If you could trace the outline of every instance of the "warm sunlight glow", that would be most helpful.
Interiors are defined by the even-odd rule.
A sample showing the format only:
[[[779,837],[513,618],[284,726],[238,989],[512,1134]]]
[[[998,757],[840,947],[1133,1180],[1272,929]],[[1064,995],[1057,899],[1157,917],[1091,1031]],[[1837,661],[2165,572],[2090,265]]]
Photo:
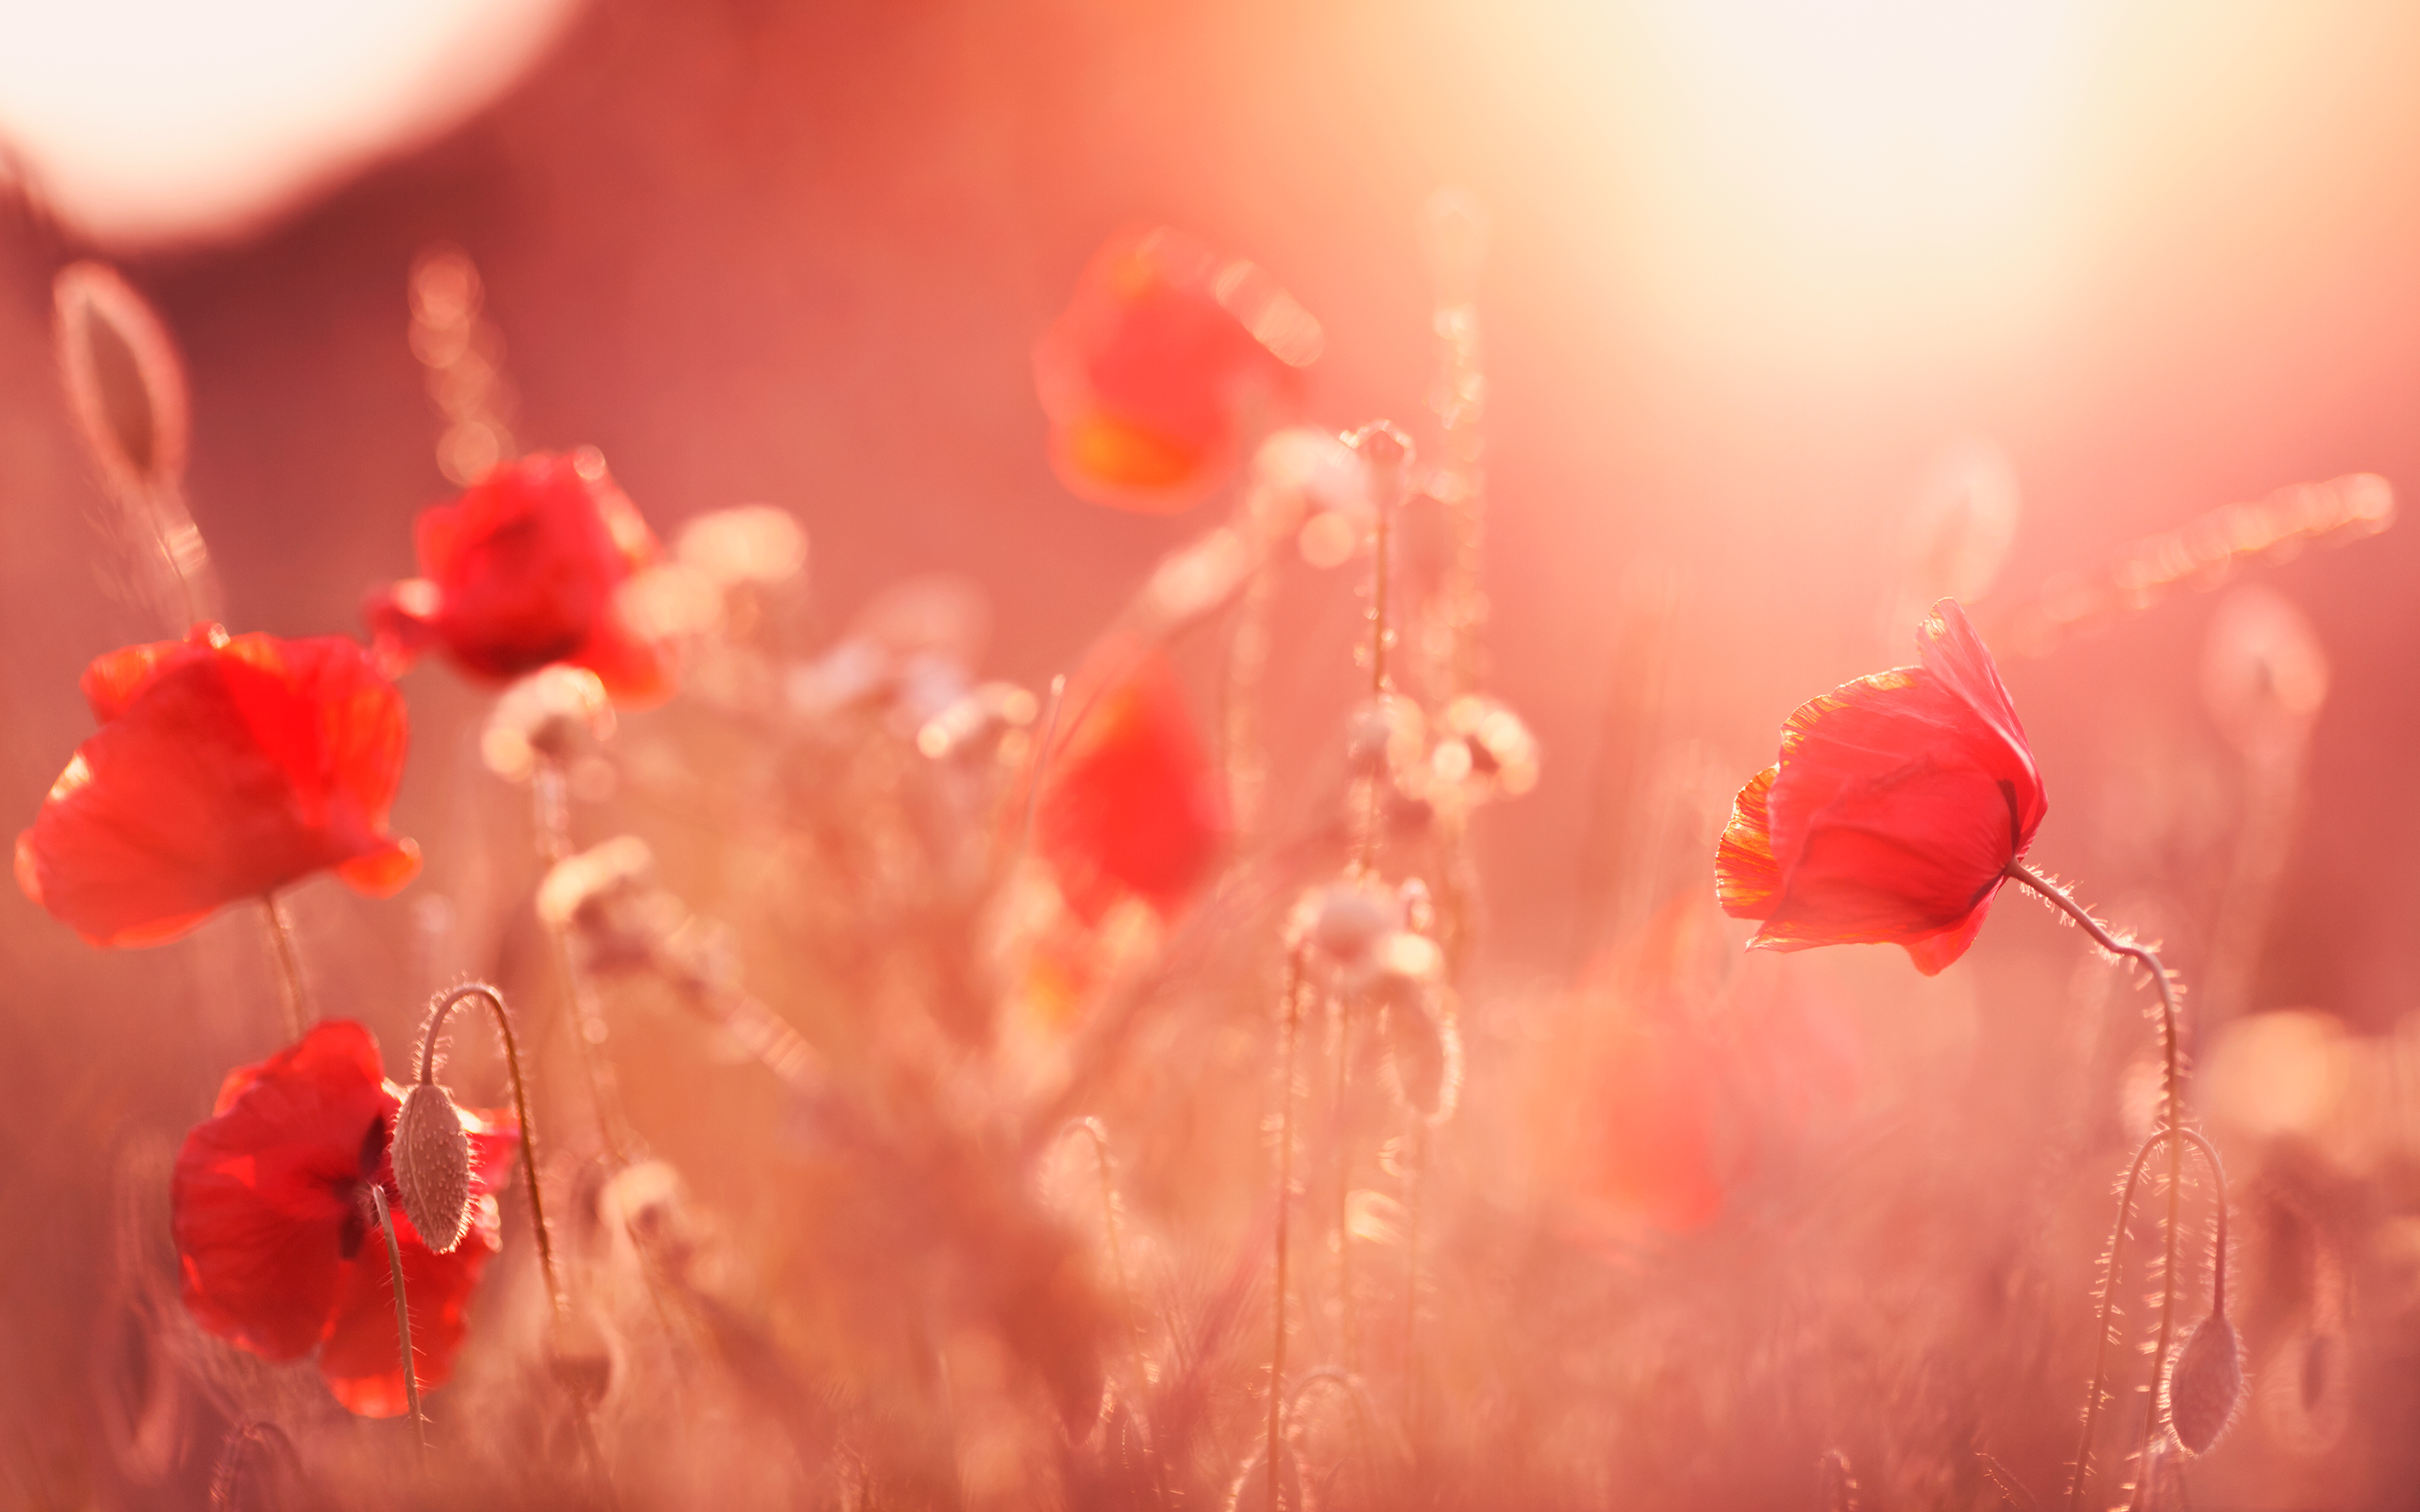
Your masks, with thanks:
[[[351,0],[335,6],[302,0],[237,0],[202,6],[158,0],[96,0],[67,7],[36,0],[0,0],[0,138],[57,211],[103,238],[143,240],[225,233],[255,221],[367,160],[433,135],[485,102],[532,60],[572,9],[571,0]]]

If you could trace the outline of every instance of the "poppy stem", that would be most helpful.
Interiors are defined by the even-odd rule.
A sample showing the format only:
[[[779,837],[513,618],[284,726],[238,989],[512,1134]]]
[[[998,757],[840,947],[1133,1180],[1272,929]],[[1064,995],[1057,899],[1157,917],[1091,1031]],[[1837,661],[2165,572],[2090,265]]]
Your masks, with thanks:
[[[572,1036],[583,1070],[608,1157],[616,1170],[628,1165],[622,1112],[603,1046],[609,1033],[584,973],[576,960],[566,930],[549,924],[546,929],[564,982]],[[550,872],[570,856],[568,783],[561,764],[551,758],[540,759],[530,783],[540,862]]]
[[[1409,1119],[1404,1180],[1404,1208],[1405,1290],[1402,1335],[1404,1367],[1404,1426],[1414,1456],[1419,1453],[1418,1358],[1415,1346],[1419,1300],[1419,1229],[1428,1132],[1427,1121],[1414,1114]]]
[[[2182,1148],[2179,1141],[2189,1141],[2196,1146],[2209,1163],[2218,1193],[2212,1312],[2223,1313],[2226,1288],[2226,1211],[2225,1177],[2220,1158],[2211,1144],[2198,1133],[2171,1126],[2154,1132],[2136,1153],[2121,1190],[2121,1197],[2107,1251],[2106,1271],[2098,1318],[2094,1368],[2069,1492],[2070,1509],[2079,1506],[2099,1409],[2104,1394],[2110,1333],[2109,1321],[2121,1272],[2123,1248],[2133,1202],[2144,1167],[2153,1150],[2165,1142],[2173,1150]],[[2164,1381],[2170,1364],[2163,1355],[2157,1367]]]
[[[385,1193],[380,1185],[371,1182],[370,1191],[389,1257],[409,1413],[414,1423],[416,1453],[425,1469],[427,1449],[427,1427],[416,1373],[415,1352],[412,1346],[403,1262]]]
[[[1296,1047],[1304,990],[1304,947],[1298,946],[1289,954],[1282,995],[1284,1011],[1280,1056],[1281,1076],[1278,1142],[1279,1176],[1274,1233],[1274,1278],[1272,1299],[1272,1349],[1265,1451],[1270,1512],[1281,1512],[1282,1503],[1280,1449],[1286,1397],[1283,1385],[1288,1308],[1288,1236],[1293,1178],[1293,1116]]]
[[[1335,1174],[1333,1224],[1337,1260],[1336,1273],[1342,1361],[1347,1373],[1357,1369],[1358,1334],[1354,1304],[1350,1222],[1350,1074],[1353,1023],[1346,1004],[1340,998],[1332,1001],[1331,1054],[1334,1061],[1331,1113],[1334,1122],[1332,1146]]]
[[[1015,849],[1010,857],[1006,874],[1014,877],[1030,850],[1043,780],[1048,768],[1064,700],[1067,678],[1063,672],[1052,675],[1041,741],[1035,748],[1028,770],[1026,798]]]
[[[262,894],[267,936],[278,968],[282,1009],[288,1043],[300,1041],[307,1030],[311,1016],[306,1010],[306,992],[292,937],[291,924],[273,894]]]
[[[1112,1166],[1106,1130],[1097,1118],[1087,1116],[1072,1121],[1064,1132],[1079,1132],[1087,1136],[1095,1154],[1105,1238],[1119,1302],[1126,1320],[1122,1332],[1126,1335],[1135,1398],[1140,1402],[1149,1381],[1141,1342],[1135,1324],[1140,1313],[1125,1260]],[[1155,1504],[1163,1505],[1167,1498],[1159,1460],[1147,1429],[1145,1446],[1151,1469]]]
[[[441,994],[433,1004],[421,1037],[417,1079],[422,1086],[433,1083],[437,1043],[446,1019],[457,1005],[474,996],[486,1001],[502,1041],[513,1092],[524,1180],[529,1196],[536,1245],[553,1315],[560,1319],[567,1311],[543,1203],[534,1120],[527,1097],[521,1057],[509,1011],[498,990],[485,983],[470,983]]]
[[[2150,949],[2118,935],[2094,918],[2068,890],[2013,857],[2005,874],[2042,897],[2082,927],[2103,950],[2114,956],[2130,959],[2148,973],[2160,994],[2164,1088],[2159,1131],[2181,1129],[2182,1115],[2179,1010],[2175,982],[2159,956]],[[2171,1139],[2161,1311],[2154,1358],[2164,1371],[2174,1331],[2183,1149],[2182,1143]],[[2080,1493],[2083,1467],[2079,1461],[2071,1493],[2071,1506]],[[2147,1420],[2146,1444],[2157,1426],[2157,1403]]]

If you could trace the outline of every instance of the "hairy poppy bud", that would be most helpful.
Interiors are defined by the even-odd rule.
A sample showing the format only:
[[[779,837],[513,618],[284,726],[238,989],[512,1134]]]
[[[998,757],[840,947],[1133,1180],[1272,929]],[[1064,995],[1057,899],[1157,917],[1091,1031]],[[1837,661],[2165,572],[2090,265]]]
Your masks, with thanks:
[[[542,759],[564,764],[589,745],[611,738],[615,717],[605,686],[595,672],[582,668],[556,664],[514,683],[497,701],[480,738],[483,762],[499,776],[513,781],[528,781]]]
[[[405,1211],[426,1243],[438,1254],[451,1253],[460,1242],[470,1226],[471,1148],[458,1113],[443,1088],[426,1082],[411,1088],[397,1112],[391,1151],[393,1167]]]
[[[2213,1311],[2189,1336],[2169,1373],[2166,1387],[2167,1418],[2180,1444],[2196,1455],[2210,1451],[2232,1419],[2244,1392],[2237,1334],[2222,1312]]]
[[[1322,887],[1306,895],[1297,906],[1295,927],[1300,938],[1317,954],[1353,973],[1366,971],[1371,951],[1382,938],[1402,927],[1405,916],[1403,902],[1393,891],[1375,884],[1347,881]]]

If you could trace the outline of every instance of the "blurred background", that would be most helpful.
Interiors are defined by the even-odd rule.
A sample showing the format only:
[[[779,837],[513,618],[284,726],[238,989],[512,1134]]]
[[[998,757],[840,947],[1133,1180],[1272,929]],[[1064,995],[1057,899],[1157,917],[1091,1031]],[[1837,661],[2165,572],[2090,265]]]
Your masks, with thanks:
[[[2106,576],[2137,541],[2286,486],[2369,471],[2406,490],[2420,470],[2420,10],[2336,1],[1226,0],[915,1],[545,0],[53,7],[4,0],[0,39],[0,792],[23,824],[89,723],[75,679],[94,655],[155,632],[90,573],[98,495],[59,393],[50,339],[52,274],[79,255],[113,261],[163,314],[189,364],[195,437],[187,488],[240,631],[355,633],[365,589],[411,571],[411,517],[449,493],[409,326],[405,274],[424,245],[451,241],[477,263],[530,448],[596,444],[661,534],[710,508],[771,501],[807,526],[819,621],[835,629],[887,583],[916,573],[970,576],[991,600],[990,670],[1034,687],[1069,663],[1162,553],[1207,522],[1112,513],[1070,498],[1049,470],[1029,354],[1096,244],[1122,224],[1165,220],[1260,262],[1326,325],[1311,409],[1339,428],[1392,416],[1423,435],[1435,361],[1416,216],[1434,190],[1459,185],[1488,208],[1489,685],[1530,718],[1545,754],[1541,787],[1483,827],[1489,981],[1557,977],[1588,959],[1618,877],[1600,794],[1626,752],[1696,743],[1732,782],[1770,759],[1775,727],[1803,697],[1911,656],[1910,550],[1940,500],[1986,496],[2008,538],[1973,590],[2049,781],[2051,811],[2034,856],[2113,905],[2137,894],[2187,973],[2231,982],[2222,1011],[2316,1008],[2361,1032],[2387,1030],[2420,992],[2420,807],[2410,788],[2420,541],[2408,527],[2176,589],[2147,611],[2032,644],[2009,629],[2060,575]],[[132,1034],[178,1043],[196,966],[160,951],[95,954],[10,889],[0,900],[1,1045],[21,1092],[0,1100],[0,1184],[24,1214],[79,1169],[53,1158],[158,1095],[194,1111],[194,1076],[104,1077],[101,1048]],[[2283,769],[2230,726],[2213,635],[2316,647],[2323,672]],[[408,915],[318,886],[304,922],[362,948],[321,970],[334,991],[412,996]],[[411,676],[415,748],[395,827],[431,840],[476,699],[435,670]],[[75,1313],[8,1282],[18,1358],[71,1358]],[[2023,1034],[2050,969],[1974,973],[1983,1033]],[[2010,899],[1975,953],[1984,965],[2073,938]],[[72,1276],[69,1259],[28,1260],[23,1220],[0,1232],[0,1259]]]

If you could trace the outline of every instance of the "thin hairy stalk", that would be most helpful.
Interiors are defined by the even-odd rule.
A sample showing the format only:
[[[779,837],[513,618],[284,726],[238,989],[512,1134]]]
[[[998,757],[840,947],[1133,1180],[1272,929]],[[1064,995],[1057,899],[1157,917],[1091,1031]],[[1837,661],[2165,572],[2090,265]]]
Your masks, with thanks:
[[[1351,441],[1368,467],[1375,517],[1372,554],[1369,661],[1371,695],[1374,701],[1389,692],[1388,651],[1392,631],[1389,598],[1392,520],[1404,491],[1413,455],[1410,440],[1384,422],[1378,422],[1355,434]],[[1367,775],[1365,812],[1353,854],[1352,870],[1358,874],[1373,873],[1381,833],[1385,785],[1390,774],[1381,771]]]
[[[1067,1129],[1087,1135],[1095,1155],[1104,1234],[1119,1304],[1127,1323],[1122,1330],[1126,1338],[1136,1400],[1140,1400],[1149,1381],[1141,1342],[1135,1324],[1140,1314],[1125,1259],[1112,1165],[1106,1130],[1096,1118],[1087,1117],[1073,1121]],[[1166,1493],[1154,1433],[1146,1431],[1145,1449],[1156,1504],[1165,1503]]]
[[[1030,850],[1043,780],[1052,755],[1067,682],[1066,673],[1055,673],[1051,682],[1041,740],[1034,749],[1028,775],[1026,799],[1017,833],[1016,844],[1009,859],[1008,874],[1014,877]]]
[[[1419,1242],[1427,1136],[1426,1121],[1417,1116],[1410,1118],[1404,1154],[1404,1186],[1405,1213],[1404,1231],[1405,1270],[1404,1301],[1401,1333],[1404,1377],[1403,1420],[1408,1442],[1416,1447],[1420,1443],[1418,1420],[1419,1380],[1415,1349],[1419,1292]]]
[[[558,1319],[566,1314],[566,1305],[543,1203],[534,1119],[526,1091],[522,1058],[507,1007],[497,989],[483,983],[469,983],[440,995],[434,1002],[422,1032],[416,1078],[421,1085],[432,1084],[436,1062],[436,1047],[446,1019],[459,1003],[474,997],[486,1002],[502,1041],[513,1094],[524,1182],[529,1195],[535,1241],[552,1312]]]
[[[266,933],[278,968],[282,1011],[288,1042],[299,1041],[307,1030],[311,1016],[306,1008],[306,993],[293,939],[290,922],[272,894],[262,895]]]
[[[414,1425],[416,1452],[425,1469],[427,1449],[427,1422],[422,1404],[411,1336],[403,1264],[384,1189],[372,1182],[370,1192],[389,1257],[409,1413]]]
[[[2161,1041],[2164,1062],[2162,1128],[2180,1128],[2182,1119],[2181,1082],[2178,1002],[2174,983],[2159,956],[2149,948],[2118,936],[2091,916],[2068,891],[2018,859],[2010,859],[2006,874],[2043,897],[2085,930],[2104,951],[2132,960],[2149,975],[2162,998]],[[2182,1146],[2171,1141],[2161,1311],[2154,1360],[2165,1362],[2174,1335],[2179,1235],[2181,1211]]]
[[[209,1491],[209,1504],[212,1512],[238,1512],[241,1504],[240,1493],[246,1484],[245,1468],[250,1460],[269,1455],[282,1460],[288,1474],[299,1473],[299,1462],[292,1442],[273,1422],[259,1418],[246,1418],[229,1431],[213,1470]]]
[[[2154,1150],[2164,1144],[2175,1153],[2187,1140],[2198,1148],[2210,1165],[2217,1190],[2217,1251],[2213,1277],[2213,1311],[2223,1310],[2225,1294],[2226,1203],[2223,1168],[2213,1146],[2198,1133],[2171,1126],[2153,1132],[2133,1160],[2123,1187],[2107,1253],[2107,1267],[2098,1316],[2094,1366],[2067,1499],[2071,1512],[2078,1507],[2088,1473],[2090,1449],[2106,1384],[2111,1316],[2122,1273],[2123,1251],[2133,1202],[2146,1164]],[[2168,1366],[2164,1351],[2154,1368],[2164,1374]]]
[[[1268,1480],[1268,1505],[1275,1512],[1283,1506],[1279,1449],[1285,1408],[1284,1373],[1288,1306],[1288,1236],[1293,1178],[1293,1115],[1296,1050],[1304,984],[1303,949],[1298,947],[1289,954],[1282,995],[1284,1017],[1281,1036],[1277,1204],[1274,1230],[1274,1263],[1272,1347],[1264,1457]]]
[[[550,924],[545,927],[566,991],[570,1030],[582,1063],[608,1157],[616,1169],[628,1165],[625,1120],[603,1043],[607,1030],[592,987],[577,961],[567,930]],[[559,762],[541,759],[532,778],[534,817],[540,862],[550,872],[570,856],[568,783]]]
[[[1354,1024],[1351,1013],[1342,999],[1331,999],[1332,1113],[1332,1156],[1335,1165],[1333,1225],[1341,1355],[1345,1371],[1357,1369],[1358,1332],[1354,1304],[1352,1256],[1349,1212],[1351,1163],[1350,1152],[1350,1070]]]
[[[1227,779],[1231,825],[1239,847],[1248,842],[1256,827],[1267,776],[1267,759],[1260,729],[1260,699],[1271,646],[1271,627],[1279,581],[1276,560],[1265,552],[1247,581],[1228,642],[1220,725],[1223,764]]]

